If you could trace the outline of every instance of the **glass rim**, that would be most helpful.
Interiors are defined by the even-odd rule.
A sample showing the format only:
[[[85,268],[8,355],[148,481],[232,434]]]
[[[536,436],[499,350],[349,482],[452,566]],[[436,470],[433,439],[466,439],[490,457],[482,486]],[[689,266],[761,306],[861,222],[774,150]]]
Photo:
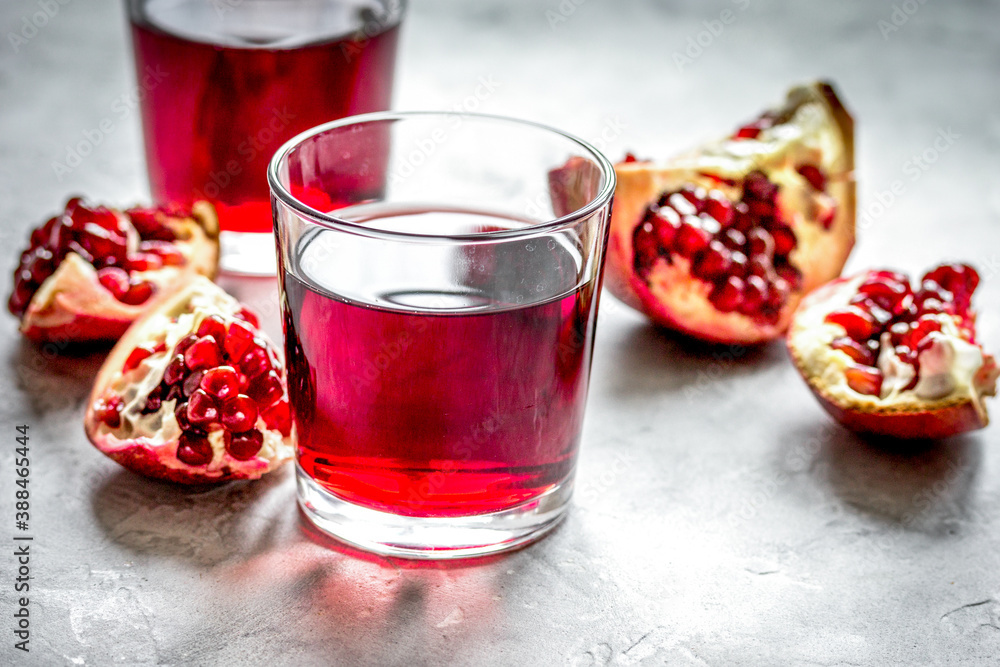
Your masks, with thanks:
[[[272,198],[292,209],[312,223],[333,230],[382,239],[415,242],[442,242],[447,241],[473,243],[533,236],[550,232],[591,215],[612,199],[616,185],[616,173],[610,160],[588,142],[573,135],[548,125],[532,121],[492,114],[439,111],[383,111],[350,116],[318,125],[295,136],[279,147],[268,163],[267,178]],[[564,215],[515,229],[461,234],[425,234],[373,228],[314,209],[298,199],[279,181],[279,167],[293,150],[310,139],[335,129],[372,122],[397,121],[429,117],[452,117],[497,122],[541,130],[561,137],[578,146],[596,162],[605,178],[604,187],[585,204]]]

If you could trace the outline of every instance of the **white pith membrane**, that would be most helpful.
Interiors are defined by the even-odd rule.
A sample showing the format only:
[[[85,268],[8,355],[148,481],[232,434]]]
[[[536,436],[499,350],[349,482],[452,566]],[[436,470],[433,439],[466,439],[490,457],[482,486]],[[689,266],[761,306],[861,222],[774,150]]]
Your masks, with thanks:
[[[774,112],[783,118],[780,124],[764,129],[754,138],[725,137],[660,165],[644,162],[616,164],[618,178],[609,254],[608,286],[615,295],[632,306],[673,322],[678,328],[708,339],[751,343],[772,339],[785,330],[802,295],[839,275],[854,242],[854,178],[850,130],[844,130],[818,85],[793,88],[785,105]],[[632,234],[641,223],[648,204],[658,201],[662,193],[693,186],[721,192],[731,203],[741,201],[746,176],[760,170],[778,189],[776,208],[798,241],[787,260],[803,274],[802,290],[789,294],[776,323],[770,324],[737,311],[721,312],[709,301],[713,284],[690,275],[691,260],[676,255],[656,261],[644,280],[632,270],[635,253]],[[817,167],[826,179],[826,191],[817,191],[797,169],[806,165]],[[832,224],[827,228],[818,222],[833,211]],[[717,179],[736,181],[732,186]]]
[[[199,276],[186,288],[160,305],[139,325],[142,329],[126,334],[131,348],[146,344],[152,346],[165,341],[166,350],[147,357],[135,368],[124,374],[119,370],[125,358],[113,359],[120,367],[98,398],[107,397],[111,394],[122,396],[121,426],[112,429],[103,422],[96,423],[95,434],[110,436],[102,439],[101,449],[108,452],[127,449],[139,442],[143,446],[156,451],[160,462],[166,467],[182,470],[196,470],[203,473],[222,473],[227,469],[232,470],[266,472],[293,457],[294,427],[287,439],[276,429],[269,429],[260,414],[254,427],[263,434],[263,444],[256,456],[246,461],[235,459],[226,452],[221,427],[208,432],[208,439],[213,451],[213,459],[206,466],[190,466],[177,459],[178,439],[182,432],[174,415],[177,400],[163,401],[159,410],[149,414],[142,414],[146,396],[160,384],[165,369],[172,357],[175,344],[189,334],[195,332],[202,321],[211,314],[222,316],[227,326],[233,321],[241,321],[236,315],[241,307],[239,302],[205,278]],[[280,372],[281,361],[271,354],[272,365]],[[267,340],[266,335],[258,331],[255,336]]]
[[[946,314],[934,315],[941,325],[942,331],[929,334],[933,343],[919,355],[920,375],[913,389],[904,389],[914,377],[914,367],[902,361],[896,354],[887,331],[882,334],[877,364],[884,377],[880,396],[859,393],[848,386],[844,371],[855,363],[846,353],[829,347],[832,341],[847,335],[843,327],[824,321],[829,313],[846,307],[868,275],[867,273],[830,284],[814,292],[798,311],[788,341],[801,369],[809,380],[840,405],[855,407],[868,411],[888,411],[897,412],[930,410],[968,400],[983,414],[982,397],[993,394],[993,381],[976,381],[984,364],[984,354],[979,347],[962,338],[954,318]]]

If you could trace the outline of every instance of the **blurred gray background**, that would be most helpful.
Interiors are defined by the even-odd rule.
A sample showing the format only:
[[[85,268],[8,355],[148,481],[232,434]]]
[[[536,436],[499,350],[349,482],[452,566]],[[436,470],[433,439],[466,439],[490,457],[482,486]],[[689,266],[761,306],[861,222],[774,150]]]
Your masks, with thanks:
[[[780,343],[749,351],[708,348],[660,332],[606,294],[602,307],[576,500],[567,522],[543,542],[507,557],[472,563],[422,566],[343,553],[304,533],[296,511],[291,470],[261,482],[192,492],[137,478],[89,447],[81,428],[84,401],[101,355],[51,359],[19,339],[13,317],[1,321],[0,419],[10,435],[0,450],[0,537],[13,534],[13,424],[31,424],[33,529],[32,650],[26,657],[12,648],[13,585],[0,581],[0,662],[7,664],[348,664],[793,665],[993,664],[1000,652],[1000,432],[995,428],[911,451],[886,450],[846,434],[826,417],[793,370]],[[1000,349],[1000,31],[1000,4],[985,1],[829,2],[613,2],[605,0],[414,1],[403,29],[395,108],[476,110],[540,120],[592,140],[615,161],[628,150],[660,157],[729,130],[781,98],[789,85],[821,76],[834,80],[858,121],[859,241],[848,270],[884,264],[915,272],[946,259],[966,259],[981,268],[981,338]],[[4,295],[27,231],[57,211],[72,192],[117,205],[147,198],[138,112],[115,111],[135,91],[123,5],[115,0],[4,0],[0,8],[0,258]],[[82,136],[110,117],[114,127],[77,168],[58,176],[53,167]],[[273,281],[232,281],[226,285],[271,314],[266,327],[277,335]],[[12,38],[48,6],[45,24],[24,42]],[[940,133],[953,137],[944,151],[933,148]],[[728,9],[735,19],[719,30],[715,22]],[[15,561],[0,555],[5,580]],[[895,181],[903,182],[903,194],[888,198]],[[475,97],[484,78],[494,91]]]

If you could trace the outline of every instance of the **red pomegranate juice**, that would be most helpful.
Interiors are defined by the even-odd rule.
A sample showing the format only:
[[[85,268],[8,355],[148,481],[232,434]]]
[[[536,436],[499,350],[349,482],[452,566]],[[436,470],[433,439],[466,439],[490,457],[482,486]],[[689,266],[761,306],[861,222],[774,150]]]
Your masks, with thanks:
[[[148,1],[145,20],[132,22],[137,77],[140,87],[147,164],[153,198],[161,203],[206,198],[217,204],[222,229],[241,232],[270,232],[272,227],[266,169],[273,152],[291,137],[314,126],[349,115],[387,109],[390,105],[399,16],[373,17],[341,11],[348,2],[278,3],[241,8],[241,3],[209,3],[202,0],[183,0],[174,3]],[[240,28],[239,15],[242,9],[275,13],[273,17],[253,16],[254,33]]]
[[[403,515],[442,517],[497,512],[536,497],[568,478],[575,464],[587,390],[596,313],[594,281],[577,286],[578,256],[555,242],[534,250],[528,267],[521,261],[506,262],[503,251],[478,248],[470,252],[487,253],[486,274],[457,280],[471,296],[464,301],[473,308],[448,308],[455,294],[419,293],[426,308],[399,305],[401,290],[364,299],[344,298],[321,286],[333,276],[340,258],[322,247],[322,236],[300,240],[291,272],[286,257],[282,281],[285,332],[291,402],[298,432],[299,464],[306,473],[334,495],[355,504]],[[523,275],[546,275],[542,297],[520,306],[510,289]],[[327,275],[306,280],[296,275],[317,249]]]

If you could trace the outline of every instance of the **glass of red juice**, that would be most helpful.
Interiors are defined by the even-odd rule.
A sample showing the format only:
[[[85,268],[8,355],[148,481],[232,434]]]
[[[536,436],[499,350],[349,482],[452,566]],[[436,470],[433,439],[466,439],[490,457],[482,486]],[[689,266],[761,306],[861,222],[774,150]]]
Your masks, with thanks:
[[[141,103],[146,159],[152,197],[159,203],[189,203],[200,198],[214,202],[222,231],[222,269],[237,273],[275,275],[270,204],[266,173],[269,157],[287,140],[313,126],[346,116],[389,109],[399,27],[404,11],[403,0],[127,0]]]
[[[267,172],[272,193],[289,389],[297,440],[298,500],[306,518],[328,534],[371,552],[414,558],[466,557],[503,551],[535,540],[559,523],[567,508],[582,429],[615,173],[607,159],[591,146],[558,130],[528,122],[476,114],[384,112],[343,119],[314,128],[285,144],[275,155]]]

